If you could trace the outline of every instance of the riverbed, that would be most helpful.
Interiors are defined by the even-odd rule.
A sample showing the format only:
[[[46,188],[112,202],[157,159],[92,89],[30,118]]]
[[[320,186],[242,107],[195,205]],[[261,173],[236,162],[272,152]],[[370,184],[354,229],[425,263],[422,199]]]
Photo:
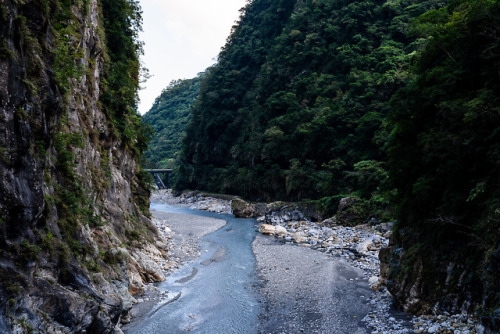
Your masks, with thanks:
[[[187,240],[203,231],[203,221],[210,225],[210,219],[224,220],[226,222],[223,227],[199,239],[200,256],[173,273],[157,287],[162,291],[168,291],[169,299],[156,305],[144,316],[142,321],[126,331],[126,333],[181,333],[185,332],[202,333],[256,333],[256,325],[258,321],[259,305],[253,285],[256,281],[255,268],[255,258],[252,252],[251,245],[256,235],[254,219],[238,219],[230,216],[153,203],[150,209],[174,215],[187,214],[186,225],[179,225]],[[192,219],[193,215],[198,216],[197,220]],[[193,226],[187,226],[191,221]]]
[[[152,305],[132,323],[125,328],[127,333],[323,333],[369,333],[360,320],[368,313],[369,289],[361,271],[342,261],[336,263],[328,256],[310,249],[282,243],[273,238],[257,234],[256,220],[236,218],[232,216],[195,210],[152,202],[151,209],[154,216],[171,222],[170,228],[175,231],[173,256],[182,256],[185,249],[193,245],[198,252],[192,251],[190,256],[184,256],[183,260],[188,262],[168,276],[158,287],[164,298]]]

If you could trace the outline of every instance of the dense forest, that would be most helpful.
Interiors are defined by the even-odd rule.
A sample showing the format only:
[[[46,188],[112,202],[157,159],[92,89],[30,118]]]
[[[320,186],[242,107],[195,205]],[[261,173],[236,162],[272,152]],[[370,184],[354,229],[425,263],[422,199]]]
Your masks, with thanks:
[[[179,157],[186,128],[191,118],[191,107],[197,99],[204,73],[200,73],[197,77],[193,79],[177,80],[170,83],[156,100],[150,110],[144,115],[143,119],[154,131],[154,137],[144,155],[151,167],[156,168],[172,168],[176,166],[176,161]]]
[[[391,183],[397,190],[397,204],[400,218],[395,242],[407,252],[394,256],[393,288],[406,292],[396,295],[403,303],[409,299],[410,285],[414,284],[425,293],[427,302],[438,303],[441,308],[450,310],[471,300],[479,307],[479,312],[493,327],[500,328],[500,80],[500,4],[496,1],[451,1],[447,7],[427,12],[414,22],[412,32],[416,37],[425,38],[425,43],[414,59],[411,80],[393,96],[393,108],[388,118],[388,125],[391,131],[388,153]],[[425,278],[418,283],[409,276]]]
[[[202,85],[200,96],[193,108],[193,120],[189,125],[178,177],[178,187],[200,189],[237,194],[256,200],[284,199],[289,200],[317,199],[328,213],[334,213],[340,198],[349,196],[358,199],[356,211],[363,212],[370,211],[380,219],[385,215],[391,190],[386,183],[388,179],[385,148],[389,134],[384,122],[391,109],[390,101],[395,92],[409,80],[408,70],[413,53],[423,41],[409,36],[409,22],[428,10],[442,6],[444,1],[304,1],[254,1],[248,5],[220,55],[217,65],[210,69]]]
[[[235,194],[254,200],[313,200],[325,214],[335,214],[340,198],[353,198],[351,223],[361,223],[373,218],[386,221],[397,219],[392,245],[392,258],[388,284],[400,305],[419,301],[407,308],[415,313],[437,308],[449,311],[474,308],[493,327],[498,326],[500,315],[500,158],[500,100],[500,4],[490,0],[391,0],[348,1],[344,0],[279,1],[255,0],[248,3],[214,66],[208,69],[192,111],[176,173],[177,187]]]

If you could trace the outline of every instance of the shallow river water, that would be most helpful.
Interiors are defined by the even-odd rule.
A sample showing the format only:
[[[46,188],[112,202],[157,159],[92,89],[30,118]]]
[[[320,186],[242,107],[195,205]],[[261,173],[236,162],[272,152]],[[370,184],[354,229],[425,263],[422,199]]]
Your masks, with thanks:
[[[258,321],[259,309],[256,293],[252,287],[256,280],[255,271],[255,261],[251,245],[256,235],[254,219],[242,219],[231,216],[199,211],[162,204],[152,203],[151,209],[158,211],[188,214],[223,219],[227,221],[226,225],[220,229],[200,239],[201,256],[193,262],[187,264],[169,276],[158,286],[162,290],[168,290],[174,301],[154,307],[141,323],[128,330],[126,334],[145,333],[151,334],[160,333],[181,333],[185,332],[196,333],[254,333]]]

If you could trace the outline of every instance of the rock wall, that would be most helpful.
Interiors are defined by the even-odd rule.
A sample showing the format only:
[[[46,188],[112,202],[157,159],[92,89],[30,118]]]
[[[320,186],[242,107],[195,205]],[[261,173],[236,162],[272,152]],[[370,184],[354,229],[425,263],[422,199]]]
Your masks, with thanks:
[[[387,280],[387,287],[392,294],[396,303],[402,310],[414,314],[426,314],[443,315],[468,313],[478,315],[485,326],[493,333],[497,333],[500,328],[500,310],[496,303],[500,289],[500,268],[498,258],[500,253],[500,249],[493,252],[490,257],[485,259],[477,244],[477,239],[467,242],[468,238],[453,236],[453,229],[445,229],[436,234],[437,227],[434,231],[436,239],[432,240],[430,236],[434,235],[424,229],[420,230],[404,227],[395,228],[388,247],[381,250],[379,256],[381,263],[381,276]],[[445,238],[450,235],[456,238]]]
[[[0,268],[0,332],[46,332],[55,333],[78,332],[104,333],[119,332],[118,324],[127,320],[131,304],[130,293],[140,293],[144,283],[162,280],[161,270],[155,261],[166,257],[165,251],[156,245],[165,245],[147,216],[149,192],[143,181],[136,153],[124,144],[109,118],[103,111],[99,101],[106,58],[106,52],[100,5],[97,0],[79,1],[25,1],[1,0],[0,5]]]

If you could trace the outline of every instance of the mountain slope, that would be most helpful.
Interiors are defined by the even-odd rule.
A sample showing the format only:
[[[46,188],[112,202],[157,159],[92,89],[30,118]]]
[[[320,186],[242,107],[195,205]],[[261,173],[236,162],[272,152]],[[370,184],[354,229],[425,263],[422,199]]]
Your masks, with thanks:
[[[262,200],[292,200],[315,199],[332,215],[336,214],[339,199],[348,196],[353,200],[351,223],[365,223],[371,218],[393,218],[385,211],[392,203],[396,208],[398,220],[390,248],[382,252],[389,287],[401,307],[412,312],[477,312],[492,329],[500,328],[500,260],[498,134],[500,121],[498,117],[499,81],[498,72],[499,10],[497,1],[361,1],[323,0],[290,2],[255,0],[248,4],[214,67],[208,71],[193,111],[181,157],[177,187],[231,193]]]
[[[171,168],[175,166],[175,161],[179,156],[182,147],[182,143],[188,123],[191,118],[191,109],[198,96],[204,73],[200,73],[196,78],[184,80],[178,80],[171,82],[169,86],[164,89],[151,108],[143,117],[145,123],[149,123],[155,132],[149,143],[148,149],[145,153],[145,157],[154,168]]]
[[[415,312],[437,309],[458,312],[463,310],[476,311],[494,328],[500,328],[500,139],[500,116],[498,106],[500,102],[500,80],[496,69],[500,69],[500,48],[498,36],[500,32],[500,6],[497,1],[453,1],[447,8],[428,12],[414,24],[414,32],[427,40],[416,58],[412,81],[394,97],[395,111],[389,119],[393,130],[389,151],[392,181],[399,191],[397,196],[400,218],[394,238],[393,255],[390,266],[389,285],[400,304]]]
[[[306,1],[288,2],[257,0],[248,4],[239,24],[234,30],[219,58],[217,65],[209,71],[193,110],[193,119],[189,126],[182,158],[184,163],[179,172],[179,187],[239,194],[254,199],[284,199],[293,200],[326,198],[323,202],[335,211],[339,194],[365,200],[365,204],[372,207],[372,214],[382,214],[373,207],[385,201],[384,188],[387,177],[383,147],[388,136],[382,124],[390,109],[389,101],[394,92],[405,84],[410,56],[417,46],[406,34],[408,21],[429,9],[440,6],[441,1]]]

